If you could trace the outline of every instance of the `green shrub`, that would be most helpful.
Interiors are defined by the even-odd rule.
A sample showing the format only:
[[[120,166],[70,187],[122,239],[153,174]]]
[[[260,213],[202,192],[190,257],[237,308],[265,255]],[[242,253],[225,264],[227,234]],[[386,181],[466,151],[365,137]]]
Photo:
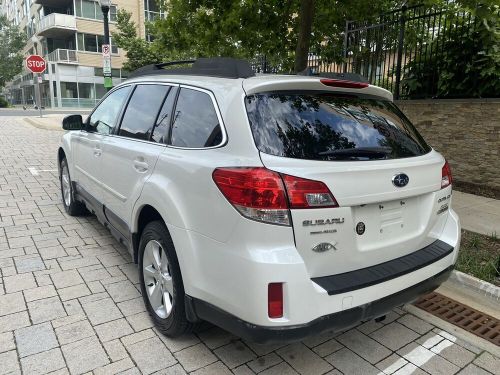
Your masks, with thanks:
[[[7,108],[9,105],[6,99],[5,98],[0,96],[0,108]]]
[[[460,13],[456,17],[449,16],[442,28],[442,32],[425,46],[416,57],[404,67],[402,83],[404,90],[410,98],[428,97],[429,93],[436,93],[436,97],[442,98],[463,97],[500,97],[500,30],[499,9],[498,5],[479,5],[476,9]],[[451,15],[457,10],[453,7]]]

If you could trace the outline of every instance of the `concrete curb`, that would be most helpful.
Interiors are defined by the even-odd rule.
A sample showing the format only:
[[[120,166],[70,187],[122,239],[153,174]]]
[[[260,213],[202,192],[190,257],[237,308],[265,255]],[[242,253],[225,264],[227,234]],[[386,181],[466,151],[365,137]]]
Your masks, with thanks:
[[[490,300],[495,303],[500,303],[500,287],[496,286],[492,284],[465,273],[459,271],[453,270],[447,282],[451,283],[459,287],[464,287],[472,290],[482,296]]]
[[[53,125],[49,125],[45,124],[39,122],[34,119],[27,117],[26,117],[22,119],[30,125],[40,129],[49,130],[59,131],[63,131],[62,127]]]

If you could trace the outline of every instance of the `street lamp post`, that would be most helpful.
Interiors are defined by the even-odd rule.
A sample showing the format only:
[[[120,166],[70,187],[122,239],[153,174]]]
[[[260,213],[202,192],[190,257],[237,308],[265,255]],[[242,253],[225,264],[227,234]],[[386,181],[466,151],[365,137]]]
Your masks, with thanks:
[[[102,45],[103,65],[104,87],[108,90],[113,87],[112,79],[111,66],[111,50],[109,34],[109,12],[111,5],[111,0],[99,0],[99,1],[103,15],[104,29],[104,44]]]

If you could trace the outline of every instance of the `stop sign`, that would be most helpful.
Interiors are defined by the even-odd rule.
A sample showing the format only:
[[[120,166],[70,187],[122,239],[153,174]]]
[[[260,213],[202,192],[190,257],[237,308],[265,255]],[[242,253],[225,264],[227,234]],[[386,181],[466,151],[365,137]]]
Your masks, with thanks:
[[[26,62],[26,68],[32,72],[33,73],[41,73],[45,71],[46,67],[46,61],[41,56],[37,55],[31,55],[27,57]]]

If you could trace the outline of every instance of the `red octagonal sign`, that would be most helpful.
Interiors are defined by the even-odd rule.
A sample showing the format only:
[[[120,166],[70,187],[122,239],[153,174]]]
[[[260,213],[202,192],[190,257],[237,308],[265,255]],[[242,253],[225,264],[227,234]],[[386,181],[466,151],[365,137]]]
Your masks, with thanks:
[[[41,73],[45,71],[46,67],[46,61],[41,56],[37,55],[31,55],[26,58],[26,68],[32,72],[35,73]]]

